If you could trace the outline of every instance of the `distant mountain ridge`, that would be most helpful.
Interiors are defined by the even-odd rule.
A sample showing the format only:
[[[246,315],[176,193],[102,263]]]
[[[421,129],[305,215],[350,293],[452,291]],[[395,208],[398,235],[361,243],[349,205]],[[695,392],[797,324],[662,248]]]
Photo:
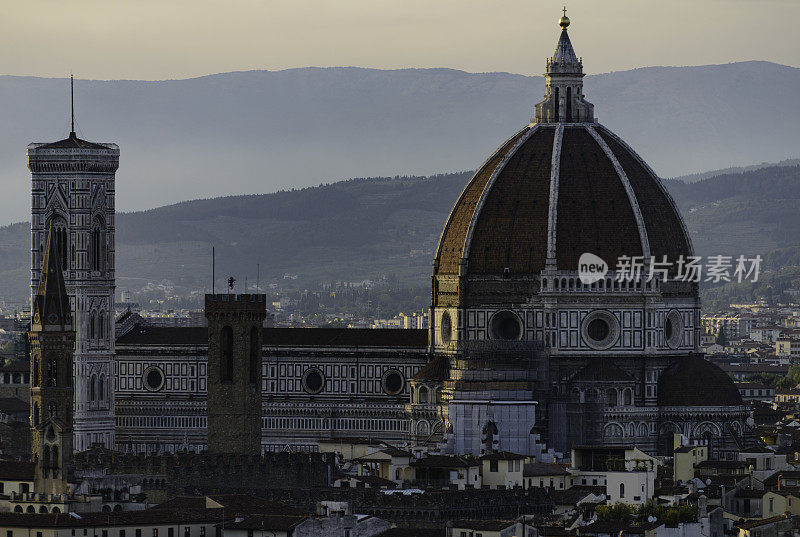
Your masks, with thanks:
[[[241,281],[255,277],[256,263],[260,264],[262,283],[287,273],[297,274],[302,282],[341,280],[352,281],[392,273],[406,285],[425,286],[429,282],[432,258],[446,217],[472,172],[431,176],[357,179],[291,191],[190,201],[141,212],[119,214],[117,220],[117,265],[118,287],[136,289],[148,281],[170,280],[186,289],[206,289],[210,287],[210,246],[216,246],[218,285],[231,273]],[[745,172],[720,175],[693,183],[674,180],[664,181],[684,216],[698,255],[765,255],[765,268],[773,270],[787,264],[800,264],[800,166],[776,166]],[[0,228],[0,296],[23,298],[29,291],[29,224],[17,224]]]
[[[772,167],[784,167],[800,165],[800,159],[785,159],[779,162],[765,162],[755,165],[730,167],[722,169],[675,177],[669,179],[677,180],[685,182],[694,182],[722,175],[726,175],[751,171],[755,171],[760,169]]]
[[[544,79],[506,73],[471,73],[450,69],[382,70],[355,68],[307,68],[278,71],[233,72],[185,80],[156,81],[76,81],[77,134],[91,141],[114,141],[122,148],[116,200],[120,211],[161,206],[183,200],[302,187],[359,176],[428,175],[442,171],[474,169],[504,140],[527,123],[544,92]],[[800,138],[800,107],[790,105],[800,93],[800,69],[764,62],[744,62],[696,67],[653,67],[587,76],[585,82],[586,97],[596,105],[597,118],[632,145],[662,177],[675,176],[704,170],[798,157],[796,140]],[[33,141],[54,141],[68,134],[69,86],[65,79],[1,76],[0,81],[0,189],[0,216],[6,223],[28,219],[29,179],[24,146]]]

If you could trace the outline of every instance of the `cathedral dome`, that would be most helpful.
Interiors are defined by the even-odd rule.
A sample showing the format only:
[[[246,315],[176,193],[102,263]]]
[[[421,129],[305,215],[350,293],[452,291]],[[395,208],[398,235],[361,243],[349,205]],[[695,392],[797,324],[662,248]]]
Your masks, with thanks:
[[[658,385],[658,406],[663,407],[731,406],[740,406],[744,405],[739,391],[731,377],[716,365],[697,355],[691,355],[678,360],[665,370],[660,377]]]
[[[672,200],[652,170],[621,139],[600,124],[569,123],[561,125],[535,124],[521,130],[496,151],[471,179],[452,210],[443,233],[435,263],[436,273],[457,275],[463,258],[468,274],[527,274],[540,272],[549,258],[555,262],[555,269],[576,271],[581,253],[588,252],[597,255],[613,267],[620,256],[664,256],[673,261],[680,255],[691,255],[691,245],[681,218]]]
[[[441,237],[434,264],[434,274],[506,276],[535,274],[546,268],[577,271],[579,258],[585,251],[597,255],[613,268],[620,256],[650,256],[660,261],[665,254],[669,262],[675,262],[680,255],[692,255],[691,241],[673,201],[652,169],[621,139],[605,127],[595,122],[593,105],[584,99],[582,60],[575,54],[564,24],[554,55],[546,61],[546,98],[536,106],[534,120],[503,144],[479,169],[466,186],[451,212]]]

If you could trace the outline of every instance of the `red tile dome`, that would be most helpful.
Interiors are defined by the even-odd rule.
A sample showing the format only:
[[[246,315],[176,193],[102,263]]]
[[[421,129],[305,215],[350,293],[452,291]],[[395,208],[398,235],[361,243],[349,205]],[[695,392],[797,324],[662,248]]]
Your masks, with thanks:
[[[542,271],[549,256],[559,270],[577,271],[579,256],[585,252],[595,253],[614,268],[618,257],[650,255],[660,260],[665,254],[670,262],[692,254],[691,243],[682,220],[671,198],[655,174],[635,152],[607,128],[595,123],[538,123],[524,128],[501,146],[484,164],[467,184],[450,214],[442,234],[434,265],[434,274],[458,274],[463,262],[466,275],[529,275]]]

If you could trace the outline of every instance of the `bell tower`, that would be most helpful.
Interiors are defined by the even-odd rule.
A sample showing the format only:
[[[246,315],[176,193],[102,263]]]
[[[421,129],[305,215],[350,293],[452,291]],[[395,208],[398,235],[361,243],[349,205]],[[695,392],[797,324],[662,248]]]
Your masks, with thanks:
[[[109,449],[114,449],[114,394],[113,389],[115,261],[115,174],[119,164],[119,147],[112,143],[92,143],[77,137],[73,126],[68,138],[52,143],[33,143],[27,147],[28,165],[31,172],[31,281],[32,299],[35,295],[44,267],[44,249],[48,232],[52,232],[54,262],[61,269],[72,313],[75,336],[73,375],[75,392],[74,411],[74,438],[76,451],[88,449],[92,443],[102,443]]]
[[[262,329],[266,313],[266,296],[262,294],[206,294],[205,299],[205,314],[208,320],[207,435],[209,452],[248,455],[261,455],[262,409],[261,385],[262,381]]]
[[[35,478],[35,491],[41,493],[59,494],[68,492],[67,475],[71,463],[73,448],[73,398],[72,375],[75,335],[69,301],[59,260],[61,256],[52,226],[48,233],[39,283],[33,300],[31,329],[28,334],[31,348],[31,440],[32,460],[36,463]]]

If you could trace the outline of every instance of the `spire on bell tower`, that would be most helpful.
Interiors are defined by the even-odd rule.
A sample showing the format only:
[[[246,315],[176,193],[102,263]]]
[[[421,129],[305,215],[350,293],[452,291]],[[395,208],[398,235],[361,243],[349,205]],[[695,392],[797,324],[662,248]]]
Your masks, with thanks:
[[[75,127],[74,101],[74,79],[72,73],[70,76],[70,85],[71,107],[71,125],[70,138],[76,138]]]
[[[583,71],[582,59],[576,55],[567,31],[571,21],[566,15],[566,7],[564,7],[562,16],[558,22],[562,30],[554,55],[546,60],[546,92],[544,100],[535,105],[534,123],[594,123],[593,105],[584,99],[582,79],[585,75]]]
[[[52,223],[48,231],[38,288],[32,304],[32,329],[38,329],[42,331],[54,330],[59,331],[71,331],[73,327],[69,298],[66,289],[61,262],[62,254],[58,251],[59,243],[55,239]]]
[[[34,492],[48,494],[63,494],[70,491],[69,481],[72,469],[73,437],[73,362],[75,342],[74,326],[61,263],[60,246],[51,224],[48,230],[41,274],[37,291],[33,301],[31,327],[28,334],[31,349],[30,353],[31,457],[35,465]]]

